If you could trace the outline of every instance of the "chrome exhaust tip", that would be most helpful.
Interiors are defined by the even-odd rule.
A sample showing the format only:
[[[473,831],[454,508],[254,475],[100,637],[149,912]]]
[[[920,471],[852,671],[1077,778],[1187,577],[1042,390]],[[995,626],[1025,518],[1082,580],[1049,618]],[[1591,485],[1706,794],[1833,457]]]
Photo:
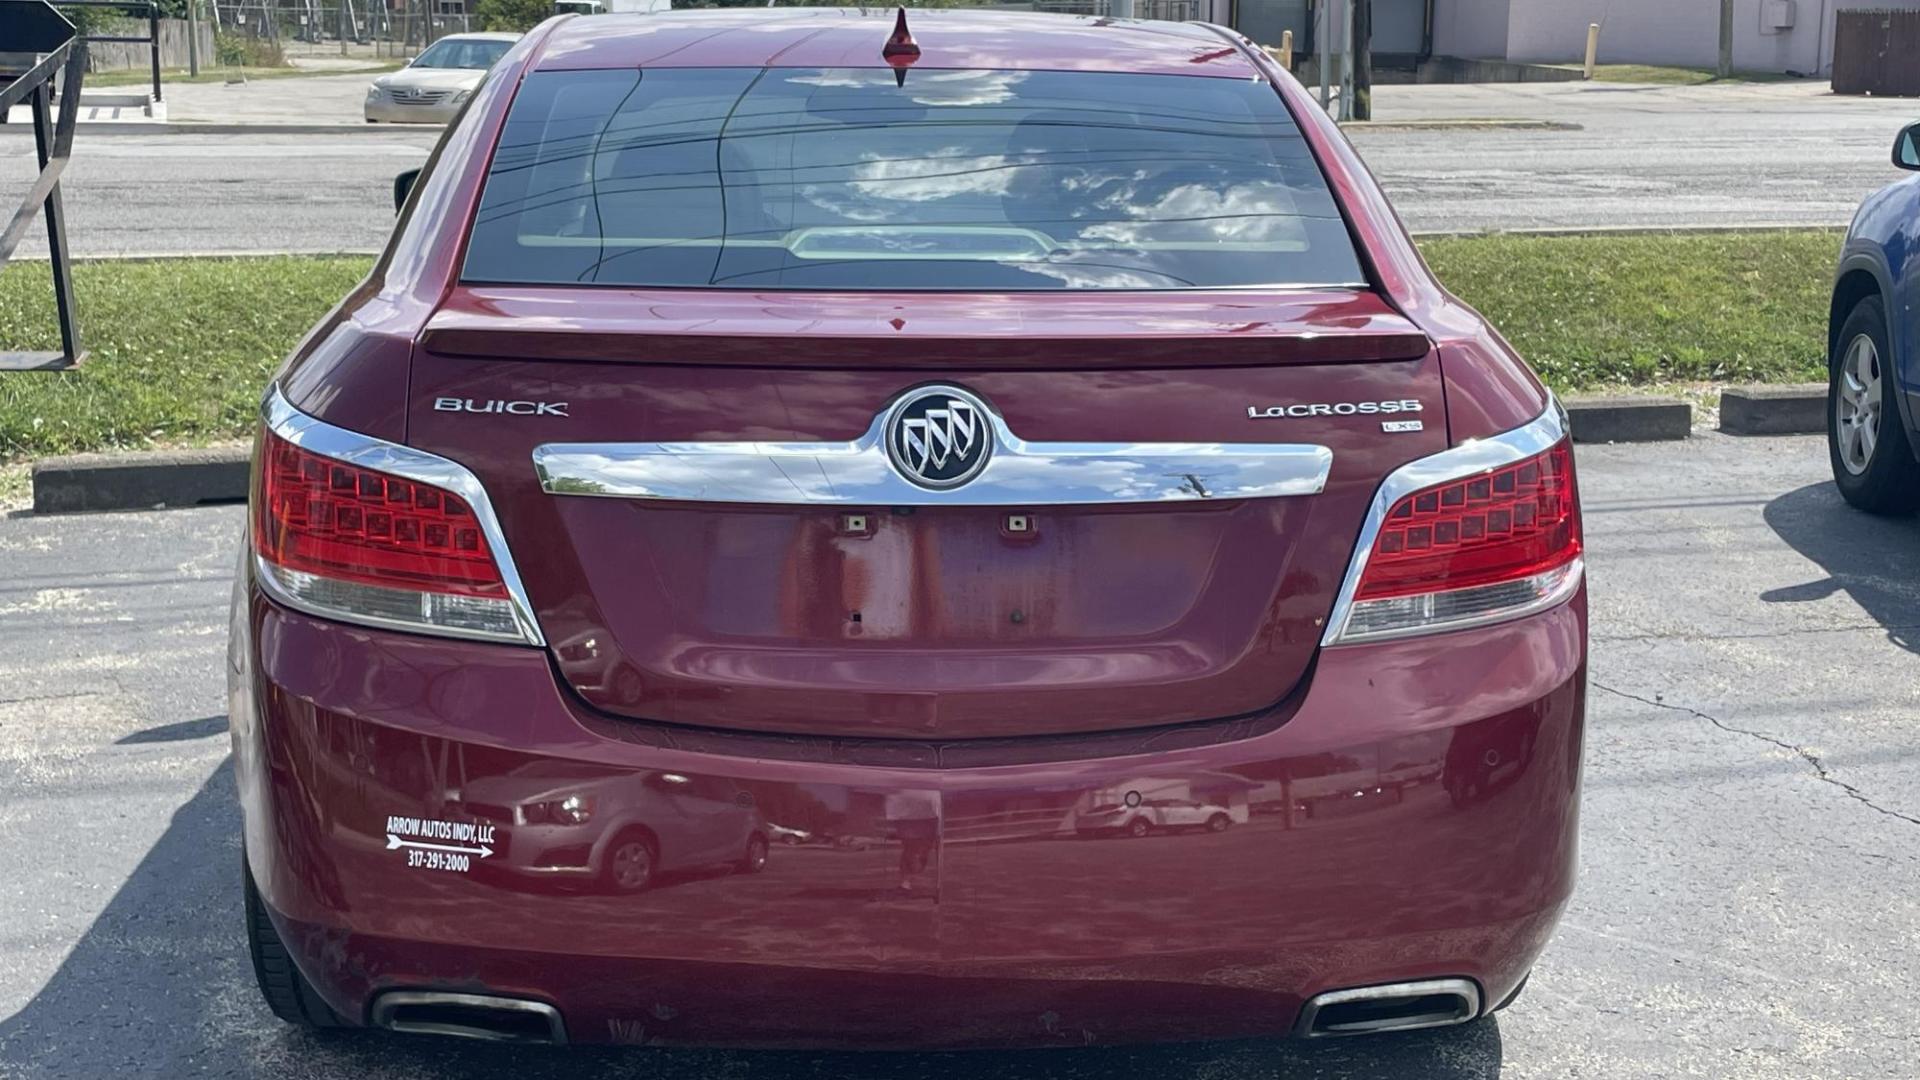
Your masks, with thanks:
[[[1477,983],[1467,979],[1451,978],[1399,983],[1326,992],[1313,997],[1303,1006],[1295,1033],[1308,1038],[1340,1036],[1441,1027],[1471,1022],[1481,1014],[1481,996]]]
[[[545,1002],[480,994],[399,990],[385,992],[374,1000],[371,1016],[373,1026],[409,1034],[431,1034],[505,1042],[560,1045],[567,1042],[564,1024],[557,1008]]]

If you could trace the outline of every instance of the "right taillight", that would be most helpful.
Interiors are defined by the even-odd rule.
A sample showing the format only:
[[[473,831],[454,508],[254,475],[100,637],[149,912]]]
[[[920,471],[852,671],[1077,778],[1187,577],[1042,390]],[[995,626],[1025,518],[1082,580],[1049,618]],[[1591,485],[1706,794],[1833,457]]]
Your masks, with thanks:
[[[528,631],[474,504],[460,494],[437,485],[344,460],[296,444],[270,430],[262,436],[252,536],[260,573],[275,596],[304,610],[345,620],[417,631],[509,641],[528,641]]]
[[[1582,543],[1571,450],[1564,437],[1542,452],[1425,486],[1395,499],[1379,522],[1343,621],[1332,641],[1345,642],[1459,628],[1529,613],[1564,599],[1578,583]]]

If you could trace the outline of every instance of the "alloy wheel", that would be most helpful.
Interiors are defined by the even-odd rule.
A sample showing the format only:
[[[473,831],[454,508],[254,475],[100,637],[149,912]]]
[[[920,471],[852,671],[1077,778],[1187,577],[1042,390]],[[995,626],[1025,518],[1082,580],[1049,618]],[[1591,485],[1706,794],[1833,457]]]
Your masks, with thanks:
[[[1880,382],[1881,366],[1876,346],[1869,335],[1861,334],[1853,339],[1842,359],[1835,411],[1836,439],[1842,464],[1853,475],[1863,474],[1871,464],[1880,433],[1882,399]]]
[[[624,891],[639,891],[649,884],[653,870],[653,855],[643,841],[631,840],[618,845],[611,857],[612,876],[616,885]]]

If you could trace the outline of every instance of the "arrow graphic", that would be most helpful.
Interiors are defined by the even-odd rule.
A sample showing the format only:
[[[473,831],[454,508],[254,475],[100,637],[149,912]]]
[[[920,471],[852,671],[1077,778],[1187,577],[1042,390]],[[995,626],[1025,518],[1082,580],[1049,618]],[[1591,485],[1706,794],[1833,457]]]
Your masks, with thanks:
[[[490,846],[484,845],[473,847],[437,844],[403,839],[388,832],[386,850],[393,850],[405,847],[456,853],[476,854],[483,858],[489,857],[494,851]]]

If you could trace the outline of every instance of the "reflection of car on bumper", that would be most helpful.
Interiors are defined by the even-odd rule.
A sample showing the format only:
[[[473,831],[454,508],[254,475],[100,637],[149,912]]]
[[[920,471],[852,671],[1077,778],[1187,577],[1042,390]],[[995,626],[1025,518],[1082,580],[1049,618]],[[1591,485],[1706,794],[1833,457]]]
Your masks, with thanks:
[[[1256,799],[1292,803],[1290,787],[1377,762],[1424,775],[1397,800],[1366,799],[1338,817],[1268,812],[1238,828],[1150,845],[1060,844],[1081,794],[1140,774],[1139,756],[1061,763],[1044,759],[933,772],[840,754],[775,757],[783,741],[742,736],[723,746],[673,746],[673,735],[606,721],[577,706],[537,652],[370,630],[347,632],[242,591],[237,612],[233,719],[252,870],[301,967],[334,1011],[361,1018],[382,991],[463,984],[553,1003],[570,1039],[753,1044],[1030,1044],[1240,1035],[1289,1029],[1307,999],[1326,990],[1427,978],[1467,978],[1489,1008],[1513,993],[1537,956],[1572,885],[1583,689],[1585,598],[1518,621],[1429,638],[1327,649],[1311,686],[1244,737],[1153,753],[1156,775],[1243,776]],[[839,833],[886,835],[883,804],[891,790],[932,791],[948,820],[1053,806],[1058,816],[1021,838],[939,845],[936,902],[897,895],[897,843],[837,855],[800,849],[756,876],[695,876],[628,897],[458,872],[421,874],[382,842],[390,817],[479,819],[447,809],[450,793],[514,785],[516,771],[558,764],[614,782],[662,770],[737,786],[763,806],[824,806]],[[1498,777],[1450,781],[1448,770],[1478,769],[1498,751]],[[515,825],[495,829],[510,854],[524,841]],[[527,917],[528,891],[543,891],[538,918]]]
[[[480,860],[478,870],[516,875],[594,880],[618,892],[639,892],[657,883],[659,875],[724,866],[756,873],[765,867],[770,832],[758,817],[752,796],[714,778],[663,771],[613,773],[561,759],[535,759],[501,776],[476,776],[451,795],[450,808],[461,816],[492,826],[493,851]]]

